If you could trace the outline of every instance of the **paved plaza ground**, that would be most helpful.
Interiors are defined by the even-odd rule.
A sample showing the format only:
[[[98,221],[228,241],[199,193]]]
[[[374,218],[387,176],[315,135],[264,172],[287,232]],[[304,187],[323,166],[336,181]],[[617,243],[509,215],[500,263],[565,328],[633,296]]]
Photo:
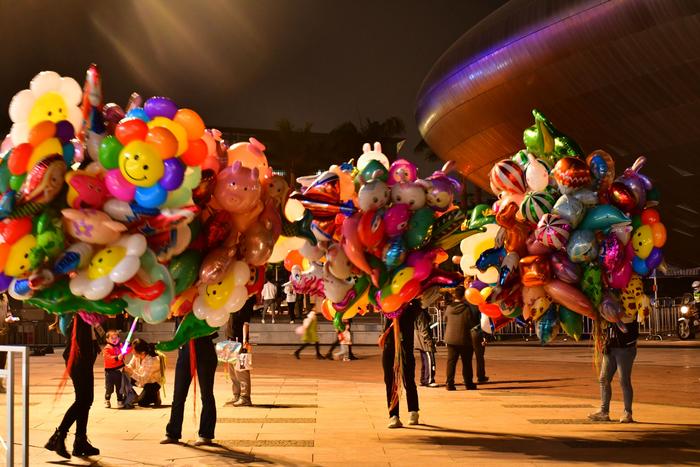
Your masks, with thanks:
[[[490,346],[487,351],[487,369],[492,381],[475,391],[448,392],[443,388],[419,388],[421,425],[395,430],[388,429],[379,351],[376,347],[359,347],[354,350],[361,359],[353,362],[317,361],[308,347],[300,360],[293,359],[291,347],[256,347],[254,352],[253,407],[235,408],[222,406],[231,395],[223,365],[218,368],[215,391],[219,421],[216,430],[217,446],[202,448],[190,446],[197,434],[191,399],[187,405],[183,435],[189,445],[160,445],[170,408],[123,410],[107,409],[102,406],[103,374],[99,360],[95,368],[96,398],[90,417],[89,437],[102,453],[89,461],[75,458],[67,462],[42,448],[72,399],[70,384],[61,399],[54,404],[54,395],[64,367],[58,354],[31,358],[30,465],[128,465],[183,466],[248,464],[259,465],[511,465],[566,465],[590,462],[605,464],[683,465],[700,464],[700,348],[640,348],[633,374],[636,424],[589,423],[585,416],[596,409],[598,391],[591,349],[583,347],[538,347]],[[170,354],[166,404],[171,400],[175,354]],[[619,417],[621,410],[619,386],[615,386],[611,414]],[[441,347],[438,362],[438,382],[444,382],[445,349]],[[5,420],[5,396],[0,396],[1,420]],[[407,422],[404,399],[400,407]]]

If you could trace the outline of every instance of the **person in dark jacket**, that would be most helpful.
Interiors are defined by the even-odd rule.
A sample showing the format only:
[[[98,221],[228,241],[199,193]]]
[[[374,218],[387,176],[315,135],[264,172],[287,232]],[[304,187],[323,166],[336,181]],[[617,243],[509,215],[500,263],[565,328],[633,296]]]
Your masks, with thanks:
[[[414,338],[414,348],[419,351],[421,358],[421,371],[420,386],[439,387],[435,381],[436,364],[435,357],[436,351],[435,342],[432,336],[430,325],[431,318],[426,308],[422,308],[415,321]]]
[[[601,397],[601,407],[599,411],[589,415],[590,419],[596,421],[610,421],[609,414],[609,407],[612,394],[611,383],[614,375],[619,368],[620,384],[622,390],[624,403],[624,411],[619,423],[630,423],[634,421],[632,415],[633,389],[631,379],[632,368],[637,352],[637,341],[639,334],[639,326],[637,321],[632,322],[624,324],[625,329],[624,333],[617,325],[609,324],[606,330],[606,338],[603,353],[603,361],[600,375]]]
[[[445,341],[447,345],[448,355],[446,371],[446,387],[448,391],[452,391],[456,389],[454,380],[457,362],[459,358],[462,362],[462,373],[465,386],[469,390],[477,389],[473,381],[472,360],[473,349],[470,332],[471,326],[471,312],[464,299],[465,288],[462,286],[455,287],[454,300],[447,308],[445,313],[446,323]]]
[[[419,421],[419,409],[417,388],[415,382],[415,359],[413,351],[414,345],[414,322],[421,309],[419,300],[412,300],[406,307],[398,319],[400,342],[400,353],[403,358],[402,367],[402,376],[410,418],[409,425],[417,425]],[[389,428],[399,428],[403,426],[400,420],[398,403],[392,408],[394,377],[395,349],[394,328],[395,320],[387,320],[384,334],[380,339],[380,345],[383,349],[382,356],[382,364],[390,419]]]
[[[219,336],[215,333],[211,335],[193,339],[179,349],[176,365],[173,397],[169,422],[166,428],[166,435],[159,444],[170,444],[179,443],[182,433],[182,427],[185,404],[189,388],[193,378],[190,363],[191,358],[195,358],[196,371],[199,384],[202,406],[198,435],[198,439],[194,442],[194,446],[213,445],[216,422],[216,405],[213,390],[215,375],[218,361],[213,340]]]
[[[63,353],[69,375],[74,387],[75,395],[75,400],[66,412],[59,426],[44,447],[55,452],[60,456],[70,459],[71,455],[66,451],[65,440],[69,429],[75,423],[76,429],[72,455],[80,457],[99,455],[100,451],[89,443],[87,436],[87,426],[90,408],[94,399],[94,378],[93,367],[96,359],[100,352],[92,326],[88,324],[76,312],[67,333],[69,337],[66,348]]]

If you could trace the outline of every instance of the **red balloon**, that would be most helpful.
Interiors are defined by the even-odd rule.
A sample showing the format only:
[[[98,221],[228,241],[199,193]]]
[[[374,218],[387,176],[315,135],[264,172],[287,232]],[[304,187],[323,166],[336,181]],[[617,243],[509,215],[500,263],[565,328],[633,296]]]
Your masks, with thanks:
[[[186,151],[180,156],[181,160],[188,166],[197,166],[201,164],[205,159],[207,155],[207,147],[205,142],[201,139],[191,140],[188,143],[188,147]]]
[[[617,207],[624,212],[631,212],[637,206],[637,199],[629,188],[621,182],[615,181],[611,186],[609,190],[609,199],[611,204]]]
[[[23,175],[28,169],[27,165],[32,154],[33,148],[29,143],[22,143],[13,149],[9,157],[8,166],[9,170],[12,175]]]
[[[502,315],[501,309],[500,309],[499,305],[491,303],[483,303],[478,306],[481,313],[482,313],[491,318],[497,318]]]
[[[122,145],[126,145],[130,142],[136,140],[145,140],[148,134],[149,129],[145,121],[135,118],[130,118],[120,122],[115,129],[115,135],[116,137]]]
[[[376,210],[371,210],[362,214],[358,225],[358,235],[361,242],[368,248],[375,248],[381,244],[385,234],[385,225],[382,213],[381,213]]]
[[[556,279],[544,285],[545,292],[556,302],[575,312],[593,319],[595,319],[595,312],[592,304],[588,298],[582,292],[572,285]]]
[[[648,208],[643,210],[641,214],[641,218],[642,224],[651,225],[660,222],[660,214],[656,209],[652,208]]]
[[[24,236],[32,232],[32,222],[31,218],[26,217],[12,220],[7,219],[1,222],[0,223],[0,243],[11,245]]]

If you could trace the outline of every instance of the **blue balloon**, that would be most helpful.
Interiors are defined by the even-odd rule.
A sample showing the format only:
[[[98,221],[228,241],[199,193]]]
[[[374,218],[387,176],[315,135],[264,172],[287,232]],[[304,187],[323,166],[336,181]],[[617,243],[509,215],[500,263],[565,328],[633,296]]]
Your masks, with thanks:
[[[635,273],[640,274],[638,275],[644,276],[648,275],[650,271],[649,267],[647,265],[645,260],[635,256],[632,260],[632,267]]]
[[[134,200],[141,206],[148,208],[156,208],[163,204],[166,201],[168,192],[157,183],[149,187],[136,187]]]
[[[506,251],[504,247],[497,248],[492,248],[488,249],[481,253],[475,264],[478,269],[483,272],[487,270],[491,266],[499,267],[502,261],[506,255]]]
[[[402,238],[403,237],[397,237],[389,242],[384,248],[383,257],[385,263],[388,268],[391,269],[398,267],[404,262],[407,252],[407,248]]]
[[[591,208],[587,211],[586,215],[581,223],[578,227],[579,229],[594,230],[606,230],[615,224],[622,223],[627,223],[631,221],[630,218],[617,208],[614,206],[607,204],[602,205],[598,205]]]
[[[149,122],[151,119],[143,108],[139,107],[137,107],[132,109],[127,112],[126,117],[127,118],[137,118],[146,122]]]
[[[568,254],[570,260],[575,263],[583,263],[592,261],[598,257],[599,251],[598,243],[594,233],[592,230],[575,230],[570,236],[566,248],[567,256]]]
[[[645,261],[647,267],[649,271],[651,271],[659,266],[663,260],[663,256],[662,249],[657,247],[654,247],[649,255]]]
[[[74,159],[75,149],[72,143],[69,142],[62,145],[63,155],[64,160],[67,166],[70,167],[73,163]]]

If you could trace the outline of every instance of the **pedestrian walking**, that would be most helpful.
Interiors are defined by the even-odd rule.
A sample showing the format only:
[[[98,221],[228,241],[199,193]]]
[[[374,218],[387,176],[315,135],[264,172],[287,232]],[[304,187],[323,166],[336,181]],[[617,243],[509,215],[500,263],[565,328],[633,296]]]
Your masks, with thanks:
[[[619,369],[619,380],[623,396],[624,410],[619,423],[630,423],[634,421],[632,413],[633,391],[631,377],[632,369],[637,353],[637,340],[639,336],[639,325],[636,320],[632,322],[623,324],[626,330],[622,331],[616,324],[609,324],[605,331],[605,341],[603,347],[603,360],[600,373],[601,407],[599,411],[589,415],[589,419],[596,421],[610,421],[609,414],[610,403],[612,395],[611,383],[615,374]]]
[[[275,284],[268,278],[262,289],[263,308],[262,315],[262,323],[265,324],[265,316],[269,310],[270,313],[272,324],[274,324],[275,320],[277,300],[277,288]]]
[[[294,352],[294,356],[298,359],[300,359],[300,353],[303,349],[312,344],[315,346],[316,352],[316,358],[321,360],[325,358],[320,352],[320,348],[317,325],[317,319],[315,311],[311,310],[307,315],[301,327],[297,328],[297,333],[301,334],[303,344]]]
[[[419,421],[419,405],[417,388],[415,382],[414,331],[414,323],[417,315],[421,310],[419,299],[408,303],[398,319],[387,320],[385,330],[380,339],[379,344],[382,349],[382,363],[387,400],[390,418],[388,428],[401,428],[403,424],[399,416],[398,389],[395,385],[396,355],[397,348],[395,337],[398,331],[393,327],[398,325],[399,347],[399,355],[402,381],[405,390],[409,416],[409,425],[417,425]],[[397,387],[402,382],[396,382]]]
[[[291,282],[287,282],[284,286],[284,292],[286,296],[286,300],[288,308],[288,315],[290,324],[295,324],[296,313],[297,295],[294,290]]]
[[[464,384],[468,390],[475,390],[476,386],[473,381],[472,358],[473,350],[470,332],[471,314],[464,298],[465,289],[462,285],[455,288],[454,299],[447,307],[445,315],[446,321],[446,327],[445,340],[448,352],[446,372],[446,387],[448,391],[452,391],[456,389],[455,384],[455,376],[457,360],[461,358],[462,364],[462,373]]]
[[[421,359],[421,368],[420,385],[427,387],[439,387],[435,381],[436,363],[435,357],[436,355],[436,349],[435,342],[432,336],[430,325],[431,318],[427,309],[422,308],[415,321],[414,332],[414,349],[419,351]]]

